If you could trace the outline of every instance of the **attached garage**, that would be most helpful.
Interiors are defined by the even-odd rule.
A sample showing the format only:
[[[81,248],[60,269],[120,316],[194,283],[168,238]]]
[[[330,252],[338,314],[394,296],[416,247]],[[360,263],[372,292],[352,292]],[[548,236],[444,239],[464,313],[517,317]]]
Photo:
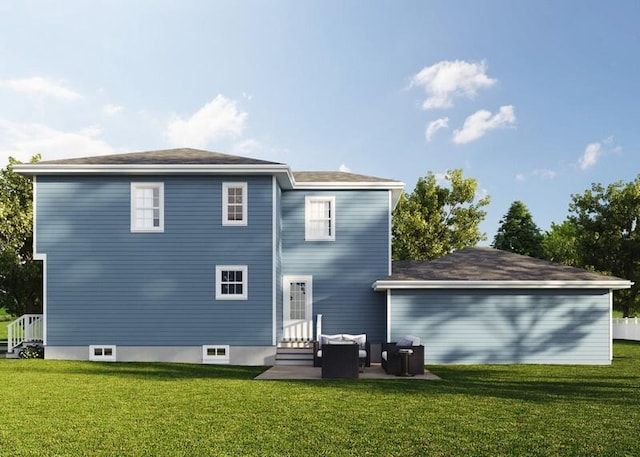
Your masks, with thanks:
[[[395,261],[392,276],[374,283],[374,290],[387,293],[387,341],[395,341],[407,335],[419,336],[425,347],[425,364],[493,364],[524,363],[567,364],[611,364],[611,315],[613,290],[631,287],[630,281],[489,248],[468,248],[433,261]]]

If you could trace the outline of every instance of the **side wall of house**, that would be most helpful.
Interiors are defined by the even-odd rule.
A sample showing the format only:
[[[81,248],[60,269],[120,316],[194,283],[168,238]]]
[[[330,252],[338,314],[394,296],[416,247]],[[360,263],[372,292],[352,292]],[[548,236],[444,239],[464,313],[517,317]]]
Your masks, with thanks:
[[[48,275],[47,318],[47,345],[53,347],[74,347],[98,344],[134,347],[198,347],[204,345],[272,346],[273,334],[272,208],[273,182],[272,177],[144,176],[88,176],[54,177],[40,176],[37,180],[37,203],[36,251],[47,256]],[[164,233],[132,233],[130,229],[130,182],[164,182]],[[248,300],[215,300],[215,271],[216,265],[246,265],[248,269]],[[248,226],[222,226],[222,182],[248,182]]]
[[[313,279],[313,315],[323,314],[323,333],[366,333],[370,342],[382,342],[385,338],[385,297],[373,291],[371,287],[373,282],[388,275],[389,261],[389,193],[385,190],[342,190],[328,191],[297,190],[282,192],[282,225],[283,275],[310,275]],[[335,241],[305,241],[305,196],[335,196]]]
[[[393,342],[407,335],[420,336],[425,347],[425,363],[435,364],[547,363],[562,364],[610,364],[610,306],[608,290],[411,290],[393,290],[391,294],[391,336]]]

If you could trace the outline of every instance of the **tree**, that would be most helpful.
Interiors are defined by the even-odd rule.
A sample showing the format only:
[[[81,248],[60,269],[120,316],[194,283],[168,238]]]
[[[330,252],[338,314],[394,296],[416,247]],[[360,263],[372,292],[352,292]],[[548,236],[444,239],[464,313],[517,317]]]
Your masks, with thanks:
[[[480,232],[479,226],[487,213],[481,209],[489,204],[490,198],[487,196],[476,201],[477,183],[475,179],[463,177],[462,169],[448,170],[445,178],[449,185],[439,185],[434,174],[430,172],[423,178],[419,179],[412,193],[401,197],[394,212],[392,228],[393,242],[393,257],[397,260],[407,259],[426,260],[438,258],[455,250],[474,245],[486,238],[486,234]]]
[[[42,270],[40,262],[34,261],[32,247],[33,242],[32,223],[33,219],[32,186],[31,180],[14,172],[12,167],[21,162],[9,157],[9,163],[6,168],[0,171],[0,306],[6,309],[10,314],[17,315],[27,313],[40,313],[42,308]],[[39,160],[40,156],[34,156],[30,162],[35,162]]]
[[[626,183],[621,181],[611,184],[605,188],[600,184],[595,184],[581,195],[573,195],[569,208],[570,214],[568,220],[574,227],[578,266],[625,278],[635,283],[631,289],[618,291],[614,298],[614,304],[626,317],[640,310],[638,299],[638,289],[640,282],[640,174],[634,181]]]
[[[579,266],[580,262],[578,258],[576,243],[576,226],[566,219],[562,224],[558,224],[552,223],[549,231],[545,232],[542,242],[543,250],[543,258],[549,261],[571,266]]]
[[[499,227],[492,244],[493,247],[502,250],[538,258],[543,258],[542,235],[540,230],[533,220],[531,213],[523,202],[514,200],[505,216],[501,219]]]

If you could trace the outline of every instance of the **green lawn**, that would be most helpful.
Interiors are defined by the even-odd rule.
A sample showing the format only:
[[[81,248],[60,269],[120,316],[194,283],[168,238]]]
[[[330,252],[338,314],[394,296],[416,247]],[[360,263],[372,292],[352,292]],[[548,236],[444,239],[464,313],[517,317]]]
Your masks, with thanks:
[[[640,343],[616,342],[614,365],[605,367],[555,366],[429,366],[443,381],[402,380],[304,381],[252,381],[263,368],[169,364],[122,364],[0,359],[3,417],[0,429],[0,456],[93,455],[314,455],[511,456],[515,455],[640,456]]]

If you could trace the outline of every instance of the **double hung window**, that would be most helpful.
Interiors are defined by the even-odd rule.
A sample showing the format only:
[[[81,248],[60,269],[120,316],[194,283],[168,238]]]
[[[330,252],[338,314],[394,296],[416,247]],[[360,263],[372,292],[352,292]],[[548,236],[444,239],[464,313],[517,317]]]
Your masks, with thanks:
[[[164,187],[163,183],[156,183],[147,182],[143,183],[131,183],[131,232],[164,232]]]
[[[247,183],[234,182],[232,183],[223,183],[222,210],[223,217],[222,224],[225,225],[247,225]]]
[[[319,196],[307,196],[305,202],[305,240],[335,241],[335,197]]]

